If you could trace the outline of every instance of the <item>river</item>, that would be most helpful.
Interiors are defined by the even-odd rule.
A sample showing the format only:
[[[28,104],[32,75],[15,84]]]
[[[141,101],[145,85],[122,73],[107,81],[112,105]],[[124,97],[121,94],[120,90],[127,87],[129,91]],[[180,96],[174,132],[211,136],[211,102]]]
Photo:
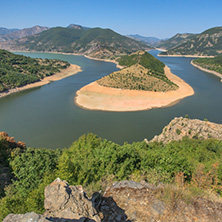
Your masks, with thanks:
[[[172,72],[184,80],[194,88],[195,95],[184,99],[175,105],[170,107],[134,112],[113,112],[93,111],[85,110],[75,105],[74,98],[76,91],[85,85],[100,78],[105,75],[117,70],[115,64],[101,61],[91,60],[81,56],[44,53],[17,53],[35,58],[63,59],[71,63],[81,66],[83,71],[70,77],[49,84],[41,87],[18,93],[7,96],[0,99],[0,131],[4,131],[17,140],[24,141],[30,147],[61,148],[68,147],[77,139],[82,135],[91,132],[105,139],[121,144],[125,142],[133,143],[131,142],[141,141],[145,138],[150,139],[157,134],[161,133],[163,127],[169,123],[174,117],[185,116],[187,113],[190,118],[207,119],[213,122],[222,123],[222,118],[221,114],[222,106],[221,98],[222,92],[222,84],[219,78],[211,74],[202,71],[192,66],[189,62],[194,58],[172,57],[159,57],[157,58],[170,67]],[[157,57],[158,51],[154,50],[149,53]]]

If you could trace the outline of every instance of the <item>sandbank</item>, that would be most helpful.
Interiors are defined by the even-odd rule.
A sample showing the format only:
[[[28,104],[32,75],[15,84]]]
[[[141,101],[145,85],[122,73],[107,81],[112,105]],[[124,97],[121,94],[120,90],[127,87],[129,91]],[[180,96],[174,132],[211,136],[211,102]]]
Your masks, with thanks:
[[[166,52],[168,50],[161,48],[155,48],[155,50],[162,51],[162,52]]]
[[[163,55],[159,54],[156,56],[163,57],[184,57],[199,58],[213,58],[216,56],[205,56],[191,55]]]
[[[194,90],[184,81],[177,76],[171,73],[169,67],[165,66],[164,70],[167,77],[172,81],[180,87],[177,90],[165,92],[144,91],[140,90],[134,90],[120,89],[108,87],[100,86],[97,82],[93,82],[85,86],[75,93],[78,95],[74,98],[77,105],[83,108],[91,110],[114,111],[122,112],[129,111],[138,111],[169,106],[174,104],[180,100],[186,97],[194,95]]]
[[[215,75],[221,78],[221,83],[222,81],[222,74],[215,71],[204,68],[194,63],[192,59],[191,63],[193,66],[205,72],[207,72]]]
[[[116,60],[102,59],[92,57],[85,55],[83,56],[87,58],[89,58],[87,59],[102,61],[106,62],[110,62],[115,63],[117,68],[121,69],[124,68],[123,66],[119,65],[119,64]]]
[[[62,72],[55,73],[54,75],[46,77],[40,81],[23,86],[8,90],[8,91],[0,93],[0,98],[11,94],[13,93],[20,92],[25,90],[42,86],[50,83],[51,82],[55,81],[60,80],[67,77],[75,74],[81,71],[82,71],[80,66],[72,64],[66,69],[60,71]]]

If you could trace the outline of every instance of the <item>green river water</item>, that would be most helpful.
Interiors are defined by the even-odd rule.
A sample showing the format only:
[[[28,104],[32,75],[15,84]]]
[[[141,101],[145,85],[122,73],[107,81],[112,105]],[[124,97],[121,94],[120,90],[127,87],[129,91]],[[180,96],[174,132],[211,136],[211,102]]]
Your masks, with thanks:
[[[0,131],[4,131],[17,140],[24,141],[30,147],[35,147],[58,148],[69,147],[73,141],[77,139],[82,135],[91,132],[105,139],[121,144],[128,142],[141,141],[145,138],[150,139],[157,134],[161,133],[163,127],[169,123],[175,117],[184,116],[188,114],[190,118],[207,119],[214,122],[222,123],[222,84],[219,78],[211,74],[202,71],[192,66],[189,62],[194,58],[164,57],[158,57],[163,62],[170,67],[172,72],[184,80],[194,88],[195,95],[184,99],[175,105],[171,107],[134,112],[113,112],[93,111],[85,110],[75,105],[74,100],[76,91],[85,85],[100,78],[105,75],[117,70],[115,64],[101,61],[91,60],[81,56],[43,53],[17,53],[36,58],[62,59],[77,65],[81,66],[83,71],[77,74],[41,87],[18,93],[7,96],[0,99]],[[149,53],[157,57],[159,52],[154,50]]]

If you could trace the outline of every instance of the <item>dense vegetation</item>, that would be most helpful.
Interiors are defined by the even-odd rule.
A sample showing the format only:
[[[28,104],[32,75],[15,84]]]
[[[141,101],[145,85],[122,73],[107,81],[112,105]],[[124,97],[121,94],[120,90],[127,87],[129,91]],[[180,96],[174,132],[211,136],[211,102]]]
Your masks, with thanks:
[[[104,188],[110,181],[128,179],[132,179],[136,180],[143,179],[151,183],[159,184],[159,182],[168,183],[172,183],[176,175],[180,174],[195,190],[199,190],[203,195],[205,188],[218,193],[221,193],[222,171],[221,159],[222,149],[222,142],[215,140],[184,139],[178,142],[174,141],[167,144],[139,142],[131,144],[126,143],[121,146],[110,141],[104,140],[92,134],[88,134],[81,137],[72,144],[70,148],[61,150],[34,149],[30,148],[24,149],[19,148],[13,149],[9,158],[9,162],[14,178],[11,185],[6,187],[4,195],[0,201],[0,221],[9,213],[23,213],[33,211],[39,213],[43,213],[44,209],[44,187],[58,177],[74,185],[81,184],[89,191],[97,191]],[[4,148],[1,141],[0,146],[1,152]]]
[[[200,58],[193,60],[193,64],[194,63],[202,67],[210,70],[215,71],[222,74],[222,55],[218,55],[220,56],[217,56],[213,58]]]
[[[17,40],[16,47],[23,49],[38,51],[46,51],[72,53],[84,54],[89,55],[96,57],[103,58],[108,57],[110,58],[117,55],[125,54],[129,53],[143,49],[147,49],[148,47],[146,44],[126,37],[119,34],[109,29],[94,28],[88,29],[64,28],[60,27],[56,27],[40,33],[34,36],[30,36],[23,42]]]
[[[122,56],[118,59],[119,65],[126,67],[126,68],[116,72],[110,74],[97,81],[100,85],[108,87],[126,89],[140,90],[151,91],[165,91],[174,90],[178,88],[178,86],[169,80],[165,75],[164,70],[165,64],[160,61],[154,57],[150,54],[144,51],[139,51],[129,55]]]
[[[209,56],[213,56],[218,55],[222,53],[222,27],[216,27],[207,30],[199,34],[195,34],[191,35],[186,38],[182,38],[181,40],[177,41],[176,45],[169,46],[167,47],[168,51],[167,52],[163,52],[160,54],[165,55],[188,55]],[[165,44],[175,43],[174,42],[174,37],[165,42]]]
[[[153,71],[155,75],[161,74],[159,75],[164,74],[164,70],[165,64],[147,52],[143,51],[140,51],[136,53],[132,53],[131,55],[122,56],[117,60],[120,66],[129,67],[136,64],[139,64],[144,67],[148,69]]]
[[[14,54],[4,50],[0,50],[0,92],[17,87],[23,86],[34,82],[39,81],[45,77],[52,75],[57,72],[68,67],[70,63],[63,61],[58,60],[40,59],[35,59],[28,57]]]

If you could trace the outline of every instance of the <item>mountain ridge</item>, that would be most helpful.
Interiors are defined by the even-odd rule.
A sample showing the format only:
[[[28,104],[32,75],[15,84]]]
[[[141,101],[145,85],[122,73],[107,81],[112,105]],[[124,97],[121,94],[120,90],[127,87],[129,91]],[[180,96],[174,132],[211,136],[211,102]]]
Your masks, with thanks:
[[[144,43],[129,38],[121,35],[117,33],[110,29],[94,28],[86,29],[74,28],[70,28],[56,27],[37,34],[33,36],[26,37],[12,42],[10,42],[8,46],[10,50],[43,51],[51,52],[72,53],[90,56],[95,58],[104,59],[109,58],[115,59],[115,57],[123,54],[127,54],[133,52],[143,49],[147,50],[151,48]]]
[[[10,29],[4,27],[0,27],[0,36],[3,35],[11,33],[19,30],[19,29],[16,28]]]
[[[168,42],[162,43],[162,46],[166,47],[168,51],[160,53],[160,55],[176,55],[181,56],[185,55],[200,56],[214,56],[218,55],[222,53],[222,27],[214,27],[209,29],[208,29],[199,34],[194,34],[188,35],[182,42],[180,38],[176,45],[170,45],[170,41],[172,43],[173,39],[175,36],[168,40]]]
[[[34,26],[30,28],[26,28],[12,32],[11,33],[0,36],[0,41],[9,41],[22,38],[32,35],[36,34],[49,29],[48,27],[44,27],[36,25],[37,26]]]
[[[147,43],[151,46],[156,46],[157,43],[161,41],[162,40],[156,37],[150,37],[142,36],[138,34],[131,34],[126,36],[143,42]]]

